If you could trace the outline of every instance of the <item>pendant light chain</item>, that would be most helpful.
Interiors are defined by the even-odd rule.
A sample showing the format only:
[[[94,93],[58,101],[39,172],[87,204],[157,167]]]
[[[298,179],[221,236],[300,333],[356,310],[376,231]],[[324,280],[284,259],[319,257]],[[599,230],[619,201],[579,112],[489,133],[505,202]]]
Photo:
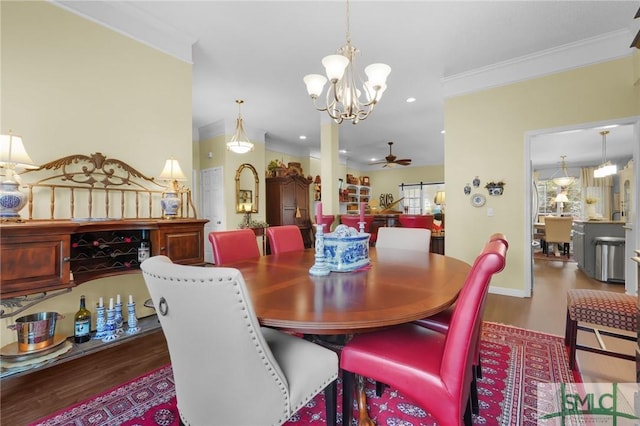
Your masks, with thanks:
[[[346,2],[346,16],[347,22],[346,29],[346,40],[348,45],[352,44],[351,43],[350,32],[350,5],[348,0]]]

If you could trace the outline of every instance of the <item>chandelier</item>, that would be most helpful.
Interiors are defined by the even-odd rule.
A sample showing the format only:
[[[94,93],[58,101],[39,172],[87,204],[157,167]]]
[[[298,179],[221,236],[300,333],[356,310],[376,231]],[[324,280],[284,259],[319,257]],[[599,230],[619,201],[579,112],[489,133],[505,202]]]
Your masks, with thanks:
[[[236,124],[236,130],[230,141],[226,145],[228,150],[240,154],[244,154],[250,151],[254,151],[254,145],[255,144],[251,143],[244,130],[242,117],[240,111],[243,100],[238,100],[234,101],[238,104],[238,116]]]
[[[563,187],[569,186],[575,182],[575,178],[567,175],[566,165],[565,161],[566,155],[562,155],[561,158],[561,167],[560,171],[564,174],[557,177],[552,177],[552,181],[557,185]]]
[[[605,130],[600,132],[602,136],[602,164],[598,168],[594,170],[594,178],[600,178],[612,175],[617,173],[617,168],[616,164],[612,164],[606,160],[606,135],[610,132]]]
[[[337,50],[337,54],[325,56],[321,61],[325,68],[327,77],[317,74],[306,75],[303,79],[307,87],[307,91],[314,103],[315,108],[320,111],[326,111],[333,120],[339,124],[346,120],[351,120],[354,125],[368,117],[380,99],[386,88],[386,80],[391,70],[390,66],[382,63],[375,63],[367,66],[364,71],[368,78],[365,83],[355,68],[355,54],[359,51],[351,45],[350,28],[350,16],[349,1],[347,0],[346,5],[347,28],[346,35],[346,45]],[[317,100],[322,93],[328,78],[330,86],[327,90],[325,104],[318,107]],[[355,84],[360,82],[361,90]],[[364,97],[360,97],[364,92]]]

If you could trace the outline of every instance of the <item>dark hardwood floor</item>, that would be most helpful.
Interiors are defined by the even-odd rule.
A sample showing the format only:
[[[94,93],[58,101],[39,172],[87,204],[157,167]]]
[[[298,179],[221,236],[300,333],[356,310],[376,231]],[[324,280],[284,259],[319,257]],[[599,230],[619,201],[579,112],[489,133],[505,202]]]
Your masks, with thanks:
[[[110,389],[164,365],[170,362],[165,339],[161,329],[151,333],[102,351],[29,374],[13,378],[3,379],[0,390],[0,424],[15,426],[25,425],[40,418]]]
[[[72,361],[27,375],[2,380],[0,394],[0,424],[16,426],[23,425],[128,381],[170,362],[163,333],[158,331],[112,348]],[[570,288],[592,288],[624,292],[624,285],[606,284],[590,279],[578,270],[575,263],[543,260],[534,262],[535,285],[533,298],[518,298],[489,294],[484,320],[507,324],[562,336],[564,332],[566,305],[566,290]],[[634,381],[636,365],[632,362],[578,351],[578,359],[584,382],[625,382]],[[633,354],[634,348],[633,342],[622,342],[624,349]],[[585,341],[593,340],[587,335],[582,333],[578,339]],[[613,348],[620,349],[617,342],[606,342]]]
[[[484,320],[507,324],[560,336],[564,336],[566,316],[566,291],[571,288],[580,288],[604,290],[624,293],[625,289],[624,284],[616,284],[604,283],[590,278],[580,270],[575,262],[567,262],[556,260],[535,260],[533,271],[534,279],[533,294],[532,298],[517,298],[493,294],[488,295],[484,316]],[[628,361],[581,351],[577,351],[577,357],[581,374],[584,382],[635,382],[635,362]],[[635,353],[635,343],[618,339],[604,337],[607,348],[631,354]],[[578,341],[585,344],[596,345],[596,341],[592,334],[580,331],[578,335]]]

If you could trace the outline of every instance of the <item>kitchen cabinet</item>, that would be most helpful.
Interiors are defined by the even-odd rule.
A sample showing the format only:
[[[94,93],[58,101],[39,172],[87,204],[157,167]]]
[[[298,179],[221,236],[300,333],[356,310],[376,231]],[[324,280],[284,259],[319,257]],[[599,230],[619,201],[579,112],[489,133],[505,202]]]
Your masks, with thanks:
[[[309,211],[309,186],[311,182],[304,177],[296,175],[296,176],[273,177],[265,179],[266,189],[266,221],[270,226],[295,225],[300,228],[306,249],[312,247],[312,229]]]
[[[574,221],[572,229],[572,237],[574,256],[579,268],[591,278],[595,278],[596,274],[596,248],[595,239],[598,237],[620,237],[624,238],[625,235],[623,226],[624,222],[608,221]]]
[[[128,273],[139,273],[139,264],[137,260],[137,248],[142,236],[142,230],[148,230],[151,244],[152,255],[166,255],[176,263],[187,264],[204,264],[204,229],[205,219],[144,219],[138,220],[78,221],[63,220],[31,221],[24,223],[4,223],[0,225],[1,266],[0,281],[0,298],[8,298],[68,288],[97,278]]]

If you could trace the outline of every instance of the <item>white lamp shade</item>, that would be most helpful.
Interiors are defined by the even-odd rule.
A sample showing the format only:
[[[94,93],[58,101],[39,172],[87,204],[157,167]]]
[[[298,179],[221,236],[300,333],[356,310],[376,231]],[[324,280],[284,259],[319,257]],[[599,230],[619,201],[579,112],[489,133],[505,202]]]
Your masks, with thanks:
[[[381,63],[375,63],[367,66],[364,71],[373,87],[378,86],[382,87],[385,83],[387,78],[391,71],[391,67],[385,64]]]
[[[437,204],[444,204],[445,202],[445,192],[443,191],[438,191],[435,196],[434,199],[434,203]]]
[[[561,193],[557,195],[555,199],[555,202],[569,202],[569,200],[566,194],[565,193]]]
[[[617,173],[617,166],[614,164],[603,164],[595,170],[594,171],[594,178],[600,178],[615,174]]]
[[[161,179],[174,181],[172,180],[187,180],[177,160],[173,159],[167,159],[164,167],[159,177]]]
[[[228,142],[227,144],[227,148],[228,150],[238,154],[244,154],[249,152],[253,150],[254,149],[254,145],[253,144],[249,142],[240,141],[237,141],[233,142]]]
[[[376,102],[380,101],[382,95],[386,89],[388,85],[384,84],[380,87],[376,95],[375,85],[372,82],[368,81],[364,83],[365,92],[367,97],[367,101],[369,101],[373,100],[374,95],[375,96],[375,100]]]
[[[561,177],[553,178],[552,180],[556,185],[564,187],[568,186],[574,183],[575,179],[576,178],[568,176],[565,176]]]
[[[310,96],[315,97],[319,97],[323,90],[324,86],[327,82],[327,78],[321,75],[317,74],[309,74],[304,77],[303,80],[306,85],[307,91]]]
[[[227,150],[231,151],[235,153],[242,154],[247,153],[254,150],[254,144],[250,142],[250,141],[244,130],[242,117],[237,119],[236,132],[228,143],[227,141]]]
[[[337,81],[341,79],[344,74],[346,68],[349,64],[349,59],[342,55],[334,54],[336,55],[328,55],[322,59],[322,63],[325,68],[328,79],[332,81]]]
[[[21,137],[13,134],[9,134],[5,135],[0,135],[0,164],[9,164],[15,167],[22,167],[24,168],[35,167],[34,163],[25,150]]]

